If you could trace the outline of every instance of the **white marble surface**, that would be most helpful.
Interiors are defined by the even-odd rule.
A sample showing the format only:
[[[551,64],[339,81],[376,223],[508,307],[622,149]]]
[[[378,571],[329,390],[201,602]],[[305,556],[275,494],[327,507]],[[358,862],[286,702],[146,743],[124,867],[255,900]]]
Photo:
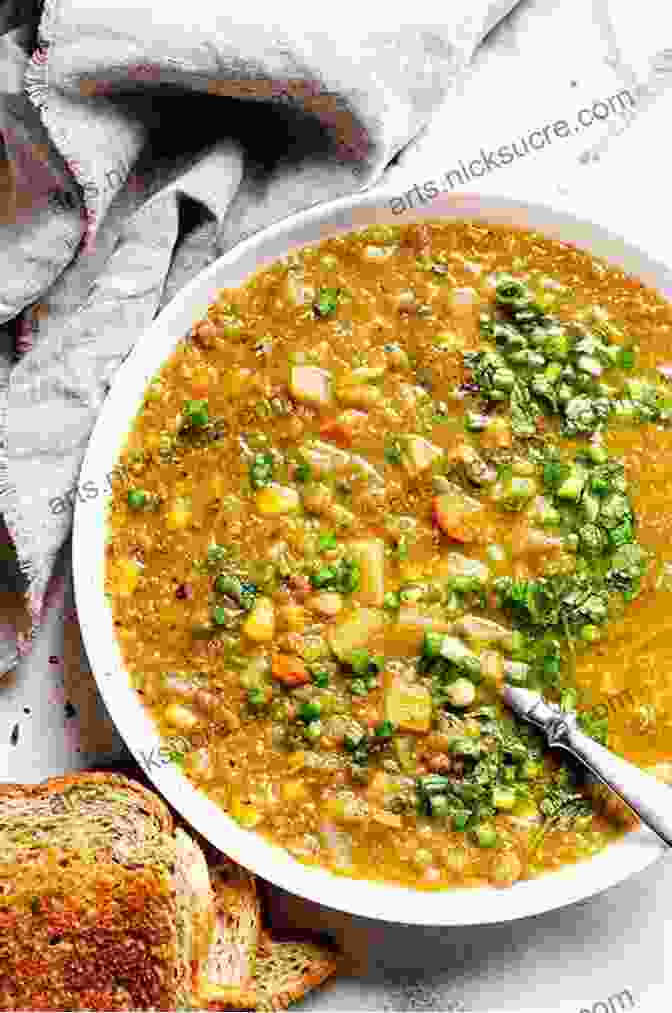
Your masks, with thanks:
[[[672,76],[672,15],[660,0],[622,3],[618,0],[539,0],[524,4],[491,36],[458,93],[451,95],[425,135],[389,170],[388,181],[398,192],[441,175],[463,160],[478,157],[480,148],[495,149],[560,118],[574,124],[577,111],[628,88],[637,99],[634,123],[616,115],[502,168],[467,188],[550,201],[603,221],[672,265],[672,216],[669,211],[667,153],[672,94],[662,94]],[[672,971],[666,965],[666,923],[672,900],[672,858],[593,899],[547,915],[484,928],[421,929],[370,923],[320,909],[287,896],[278,897],[277,915],[299,926],[329,930],[352,958],[355,973],[309,999],[304,1008],[319,1010],[550,1010],[570,1013],[637,1008],[654,1011],[670,1008],[663,995],[672,989]],[[64,665],[89,679],[68,612],[71,605],[68,579],[51,612],[44,635],[29,659],[0,693],[0,778],[29,782],[86,765],[121,748],[119,738],[105,731],[99,750],[83,750],[78,715],[65,719]],[[599,154],[608,141],[598,162],[579,157],[590,148]]]

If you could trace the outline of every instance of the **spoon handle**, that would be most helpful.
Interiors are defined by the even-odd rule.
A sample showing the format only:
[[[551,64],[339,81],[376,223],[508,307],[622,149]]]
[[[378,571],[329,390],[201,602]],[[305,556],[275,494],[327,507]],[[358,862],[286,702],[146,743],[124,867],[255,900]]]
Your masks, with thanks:
[[[620,758],[580,730],[575,712],[562,710],[557,704],[546,701],[539,693],[520,687],[505,685],[503,689],[503,699],[515,712],[545,733],[549,746],[563,749],[572,755],[613,791],[668,845],[672,846],[672,788],[634,765]]]
[[[580,760],[600,780],[612,790],[653,830],[668,844],[672,847],[672,788],[630,763],[618,757],[580,730],[573,715],[567,714],[551,744],[565,750]]]

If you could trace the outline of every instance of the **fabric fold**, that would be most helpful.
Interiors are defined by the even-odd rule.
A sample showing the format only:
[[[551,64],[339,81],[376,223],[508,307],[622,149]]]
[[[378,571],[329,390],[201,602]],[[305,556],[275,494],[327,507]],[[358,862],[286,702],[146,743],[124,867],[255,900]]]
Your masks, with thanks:
[[[46,0],[36,36],[39,46],[30,56],[18,47],[10,96],[5,96],[2,133],[26,209],[9,222],[0,241],[0,322],[16,320],[18,359],[0,389],[0,506],[27,582],[33,637],[39,628],[54,561],[70,530],[77,477],[87,442],[116,369],[159,310],[191,276],[245,236],[303,208],[362,189],[376,181],[392,158],[420,132],[468,63],[482,36],[515,5],[515,0],[461,0],[448,8],[434,0],[419,23],[400,25],[381,2],[358,13],[355,20],[339,15],[325,32],[321,10],[301,7],[276,10],[262,1],[231,16],[204,0],[176,6],[120,0],[112,7],[91,6],[88,0]],[[12,667],[18,656],[16,645],[5,646],[0,672]],[[23,61],[23,88],[16,86]]]

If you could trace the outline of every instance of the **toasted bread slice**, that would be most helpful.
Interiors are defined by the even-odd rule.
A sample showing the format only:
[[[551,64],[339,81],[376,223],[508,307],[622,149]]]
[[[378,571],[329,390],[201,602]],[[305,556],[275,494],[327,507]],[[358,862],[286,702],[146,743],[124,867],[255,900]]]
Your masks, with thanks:
[[[159,797],[120,775],[96,772],[51,779],[39,785],[0,785],[0,1010],[127,1010],[188,1008],[203,956],[207,952],[214,918],[213,898],[205,858],[196,844],[182,831],[174,838],[172,817]]]
[[[257,1011],[272,1011],[285,1010],[294,1002],[301,1000],[309,992],[322,984],[338,970],[338,959],[334,950],[313,942],[277,941],[264,934],[261,940],[256,966]]]
[[[203,969],[199,992],[200,998],[206,1008],[211,1010],[256,1009],[256,990],[254,982],[254,973],[261,928],[261,907],[254,876],[220,854],[214,859],[211,851],[210,877],[215,896],[215,932],[209,955]]]

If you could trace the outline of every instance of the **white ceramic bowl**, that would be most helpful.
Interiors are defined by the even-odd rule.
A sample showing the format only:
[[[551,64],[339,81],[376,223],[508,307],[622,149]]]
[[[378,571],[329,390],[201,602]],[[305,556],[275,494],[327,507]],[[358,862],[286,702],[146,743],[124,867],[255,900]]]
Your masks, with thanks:
[[[297,862],[284,850],[243,829],[187,780],[178,767],[156,757],[161,742],[153,723],[130,686],[115,639],[111,615],[104,593],[107,475],[112,471],[149,381],[195,321],[203,316],[220,288],[240,285],[254,272],[299,247],[373,224],[468,219],[533,229],[577,245],[636,276],[671,299],[672,273],[640,250],[602,228],[545,206],[474,194],[444,194],[421,209],[394,215],[390,203],[392,195],[381,190],[312,207],[248,238],[210,266],[181,291],[148,328],[118,372],[93,433],[82,468],[80,486],[91,480],[103,494],[76,505],[73,554],[77,609],[90,662],[105,703],[121,734],[160,792],[206,838],[245,867],[293,893],[335,909],[367,917],[410,924],[449,925],[501,922],[554,909],[590,896],[645,868],[666,850],[654,833],[643,829],[614,844],[594,858],[506,889],[484,888],[426,892],[374,882],[355,880]]]

